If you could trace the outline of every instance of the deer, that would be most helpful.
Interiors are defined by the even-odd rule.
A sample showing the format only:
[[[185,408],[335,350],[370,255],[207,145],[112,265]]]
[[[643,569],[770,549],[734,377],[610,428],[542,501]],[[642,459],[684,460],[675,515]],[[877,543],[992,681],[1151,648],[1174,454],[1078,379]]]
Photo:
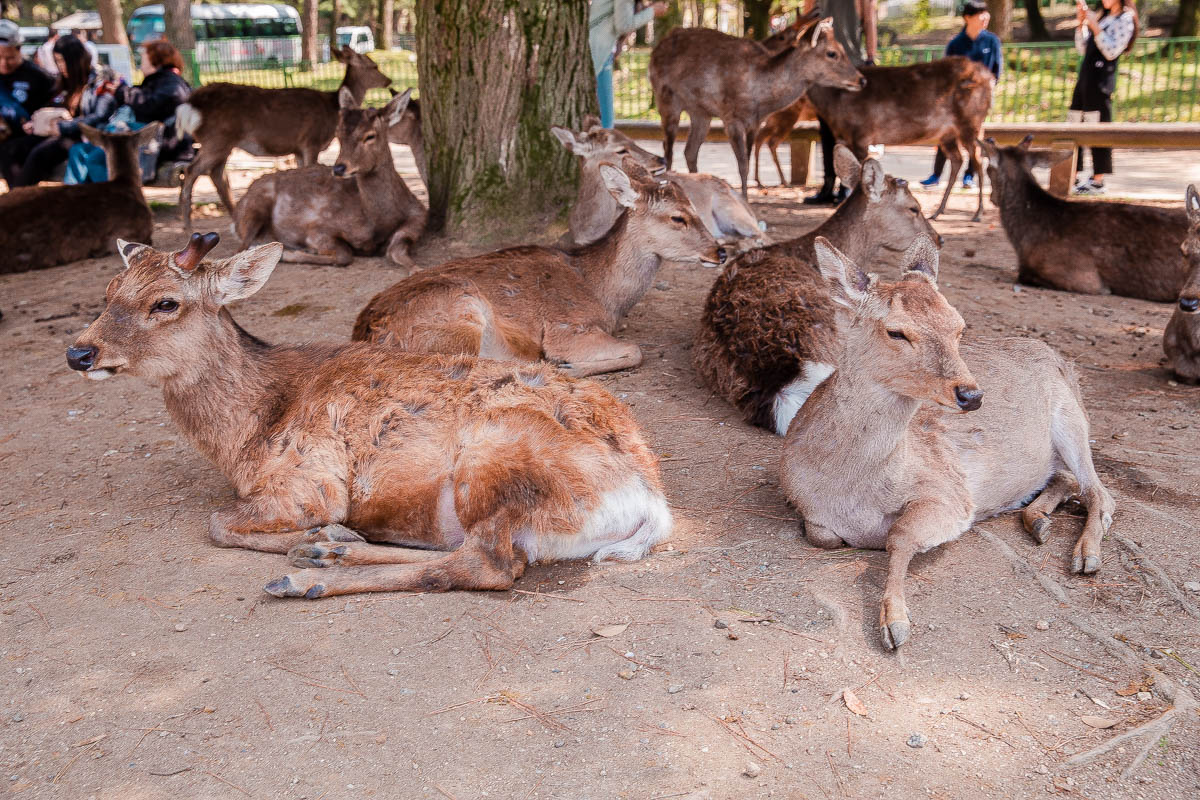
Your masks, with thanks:
[[[735,257],[726,265],[707,296],[692,352],[694,368],[707,386],[740,411],[747,422],[784,436],[793,417],[818,385],[833,372],[837,345],[833,302],[817,269],[814,243],[819,236],[835,243],[857,261],[872,262],[882,250],[901,252],[919,235],[927,235],[940,244],[942,240],[923,214],[906,181],[886,175],[878,160],[872,158],[860,163],[847,147],[836,145],[834,162],[838,176],[853,192],[823,224],[809,234]]]
[[[383,109],[361,109],[348,88],[339,91],[340,107],[337,134],[340,151],[332,169],[321,164],[262,175],[249,186],[235,213],[235,230],[245,248],[265,238],[281,241],[286,247],[284,261],[347,266],[356,254],[375,255],[382,247],[390,263],[410,269],[413,265],[409,250],[424,231],[427,213],[425,206],[415,197],[395,169],[388,140],[389,128],[402,119],[412,89],[393,97]]]
[[[994,80],[988,68],[963,56],[950,56],[929,62],[893,67],[868,66],[861,69],[867,85],[860,92],[849,92],[826,86],[812,86],[805,95],[818,116],[828,124],[836,141],[846,144],[861,160],[871,144],[900,145],[935,142],[946,155],[951,165],[950,178],[939,205],[930,218],[935,219],[943,213],[963,162],[962,151],[966,151],[969,162],[976,175],[982,174],[976,143],[991,105]],[[978,205],[972,220],[981,221],[983,206],[983,183],[978,181]]]
[[[203,174],[210,177],[225,208],[232,216],[235,206],[224,172],[226,161],[235,146],[256,156],[295,156],[300,167],[316,165],[318,155],[333,139],[338,120],[339,94],[343,87],[350,91],[357,105],[361,104],[368,90],[387,87],[392,82],[367,55],[335,46],[330,48],[334,57],[345,65],[346,71],[339,89],[330,91],[301,88],[270,89],[230,83],[212,83],[199,88],[176,110],[176,127],[180,134],[190,134],[201,148],[185,172],[179,199],[185,233],[192,230],[192,192],[195,181]]]
[[[575,245],[587,245],[599,239],[610,229],[622,210],[605,186],[600,174],[601,164],[621,159],[627,155],[652,174],[663,171],[663,159],[640,147],[628,136],[616,130],[601,128],[599,119],[589,115],[583,120],[583,130],[577,132],[553,125],[551,132],[569,152],[580,157],[581,175],[579,192],[569,215],[569,241]],[[728,183],[713,175],[668,173],[663,176],[682,189],[706,228],[715,239],[737,244],[740,249],[767,244],[759,222],[750,206]]]
[[[1079,495],[1088,514],[1071,556],[1071,572],[1091,575],[1101,567],[1101,542],[1112,523],[1115,503],[1095,472],[1089,441],[1089,423],[1075,375],[1069,363],[1040,340],[1007,338],[985,343],[959,344],[965,321],[938,290],[938,251],[931,238],[921,235],[907,249],[899,281],[885,282],[861,269],[822,236],[814,242],[820,272],[829,285],[839,337],[837,368],[798,412],[789,429],[780,458],[781,488],[802,516],[807,542],[821,548],[851,547],[888,550],[888,569],[878,621],[884,648],[897,649],[909,639],[912,629],[903,586],[912,557],[959,537],[976,522],[1020,507],[1024,529],[1041,545],[1050,537],[1053,511],[1069,497]]]
[[[1070,151],[1054,153],[1030,151],[1031,135],[1015,146],[999,147],[990,138],[981,143],[987,159],[992,201],[999,208],[1001,224],[1018,257],[1018,282],[1081,294],[1113,294],[1158,302],[1175,302],[1188,273],[1188,262],[1178,247],[1188,234],[1187,212],[1179,208],[1165,209],[1131,203],[1070,201],[1055,197],[1041,187],[1031,172],[1034,166],[1050,166],[1058,159],[1070,156]]]
[[[1200,383],[1200,195],[1195,184],[1188,186],[1185,198],[1185,206],[1189,228],[1181,247],[1189,268],[1188,275],[1179,293],[1176,307],[1164,332],[1163,347],[1173,373],[1180,381],[1193,384]]]
[[[754,156],[754,179],[760,189],[766,188],[760,177],[759,168],[759,158],[762,145],[766,144],[776,167],[780,180],[780,185],[785,187],[790,185],[779,161],[777,150],[779,144],[788,139],[797,122],[816,120],[816,112],[805,96],[785,108],[770,114],[764,121],[755,139]]]
[[[224,259],[206,259],[220,236],[194,233],[184,249],[172,253],[121,240],[117,246],[125,267],[108,285],[104,310],[67,351],[68,366],[95,381],[126,373],[160,385],[170,418],[191,444],[221,472],[237,491],[237,500],[209,516],[208,531],[212,544],[286,555],[293,570],[267,583],[264,591],[277,597],[315,598],[371,591],[506,590],[520,577],[529,563],[569,559],[638,560],[671,534],[672,518],[662,491],[658,465],[629,410],[598,384],[570,378],[549,367],[404,352],[374,343],[270,345],[239,327],[227,307],[251,296],[265,284],[284,251],[279,243],[260,245]]]
[[[773,52],[759,43],[703,28],[675,28],[652,50],[648,72],[663,125],[665,165],[669,172],[681,112],[686,111],[691,122],[684,156],[690,172],[698,172],[697,156],[714,116],[720,118],[738,164],[742,196],[746,199],[749,158],[762,118],[795,102],[813,84],[824,84],[852,91],[861,90],[866,80],[850,61],[841,45],[835,40],[830,19],[818,21],[810,14],[804,18],[806,27],[791,37],[791,44]]]
[[[388,140],[393,143],[405,145],[409,147],[411,151],[423,184],[428,185],[427,164],[423,143],[422,121],[419,100],[411,96],[412,87],[406,90],[410,93],[410,97],[406,107],[397,122],[388,128]]]
[[[589,245],[566,250],[532,246],[515,247],[453,261],[415,274],[376,294],[360,312],[353,328],[352,340],[384,343],[410,351],[530,362],[547,359],[574,378],[633,368],[642,362],[640,346],[612,336],[619,322],[649,288],[663,260],[721,264],[727,255],[697,218],[685,194],[672,182],[655,180],[627,156],[620,167],[610,164],[600,165],[601,177],[623,211],[607,234]]]
[[[132,133],[106,133],[86,125],[79,126],[85,138],[105,150],[109,181],[101,183],[20,187],[0,196],[0,274],[47,268],[113,252],[111,243],[116,236],[138,237],[150,241],[153,229],[153,216],[143,194],[138,152],[141,147],[156,139],[163,124],[154,122]]]

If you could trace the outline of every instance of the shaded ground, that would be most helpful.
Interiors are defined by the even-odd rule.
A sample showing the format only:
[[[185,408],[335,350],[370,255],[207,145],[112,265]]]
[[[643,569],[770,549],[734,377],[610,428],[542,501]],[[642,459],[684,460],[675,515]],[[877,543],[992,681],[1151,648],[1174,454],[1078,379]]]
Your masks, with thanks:
[[[600,378],[633,408],[658,453],[678,526],[672,545],[639,564],[593,567],[581,563],[532,568],[511,594],[369,595],[309,602],[269,598],[260,587],[286,567],[282,556],[212,548],[205,536],[207,514],[232,498],[230,488],[176,433],[156,390],[133,379],[87,384],[65,368],[63,350],[100,309],[115,257],[0,279],[0,341],[7,358],[0,380],[0,537],[0,788],[18,798],[678,798],[988,797],[1183,798],[1200,790],[1200,721],[1192,709],[1169,730],[1126,742],[1088,766],[1070,767],[1065,761],[1189,701],[1200,678],[1200,620],[1183,582],[1200,580],[1195,498],[1200,476],[1196,413],[1200,390],[1172,384],[1159,363],[1169,305],[1014,287],[1015,261],[989,202],[983,224],[968,223],[973,196],[956,195],[946,221],[941,286],[979,340],[1012,333],[1041,337],[1077,362],[1091,415],[1097,464],[1120,509],[1099,575],[1081,579],[1065,572],[1080,521],[1070,508],[1056,515],[1056,536],[1038,548],[1009,515],[984,523],[958,541],[915,560],[909,582],[915,636],[900,655],[880,650],[876,628],[885,554],[809,549],[777,488],[777,438],[749,427],[697,382],[688,348],[713,271],[667,265],[622,332],[648,353],[641,369]],[[259,294],[233,309],[240,324],[270,341],[342,340],[367,298],[399,277],[379,259],[359,259],[347,270],[283,265]],[[790,189],[754,197],[776,238],[799,234],[825,218],[826,210],[800,210]],[[466,249],[437,239],[417,250],[421,265],[433,265]],[[163,212],[155,238],[161,248],[184,241],[173,212]],[[839,694],[849,687],[867,715],[850,713]],[[1145,745],[1150,755],[1129,777],[1121,774]],[[217,216],[200,225],[226,232],[229,218]],[[629,624],[607,639],[592,628]],[[1108,730],[1088,726],[1085,717],[1115,722]]]

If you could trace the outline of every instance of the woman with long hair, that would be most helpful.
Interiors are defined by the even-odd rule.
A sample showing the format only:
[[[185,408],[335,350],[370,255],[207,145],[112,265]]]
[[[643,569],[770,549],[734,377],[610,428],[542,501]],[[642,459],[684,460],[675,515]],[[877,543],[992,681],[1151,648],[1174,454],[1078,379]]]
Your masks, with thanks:
[[[1076,48],[1082,55],[1079,74],[1068,114],[1068,122],[1112,122],[1112,96],[1115,90],[1118,58],[1131,49],[1138,33],[1139,24],[1134,0],[1099,0],[1095,10],[1089,10],[1084,0],[1077,0]],[[1111,148],[1092,147],[1093,174],[1076,185],[1075,192],[1079,194],[1099,194],[1105,192],[1104,179],[1113,169]],[[1083,159],[1083,148],[1079,149],[1079,164]]]

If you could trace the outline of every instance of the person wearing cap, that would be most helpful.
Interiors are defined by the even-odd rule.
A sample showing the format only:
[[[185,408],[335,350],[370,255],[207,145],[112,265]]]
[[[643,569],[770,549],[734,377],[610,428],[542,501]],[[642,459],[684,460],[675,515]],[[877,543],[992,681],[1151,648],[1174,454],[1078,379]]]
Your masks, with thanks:
[[[1002,67],[1002,44],[998,36],[986,29],[991,17],[983,0],[968,0],[962,6],[963,28],[946,46],[944,56],[964,56],[987,67],[992,73],[995,80],[999,80]],[[936,153],[932,175],[919,183],[928,188],[936,187],[940,182],[940,177],[948,158],[939,147]],[[975,187],[975,177],[969,164],[962,180],[963,188]]]
[[[12,131],[20,131],[22,123],[30,117],[35,110],[51,104],[55,91],[55,79],[24,58],[20,49],[23,40],[18,25],[9,19],[0,19],[0,115]]]

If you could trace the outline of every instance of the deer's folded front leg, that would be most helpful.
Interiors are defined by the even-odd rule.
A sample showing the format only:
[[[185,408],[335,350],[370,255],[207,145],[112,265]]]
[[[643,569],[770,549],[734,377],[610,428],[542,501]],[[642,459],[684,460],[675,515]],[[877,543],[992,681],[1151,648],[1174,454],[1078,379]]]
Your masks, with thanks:
[[[320,537],[320,529],[345,519],[348,503],[345,486],[333,481],[326,481],[320,486],[298,475],[293,481],[283,480],[277,483],[278,493],[257,493],[241,500],[229,509],[213,513],[210,518],[209,535],[214,544],[223,547],[239,547],[266,552],[287,553],[297,545],[320,538],[341,541],[347,538],[336,534]],[[340,529],[353,536],[349,530],[337,525]]]

